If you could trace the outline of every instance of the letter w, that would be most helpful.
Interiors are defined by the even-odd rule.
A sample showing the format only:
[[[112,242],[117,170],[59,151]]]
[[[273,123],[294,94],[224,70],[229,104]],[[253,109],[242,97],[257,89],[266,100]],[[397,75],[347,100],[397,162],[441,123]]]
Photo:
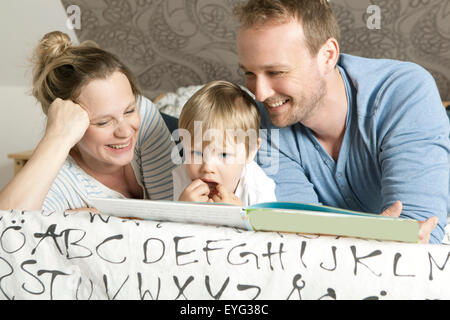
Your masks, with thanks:
[[[145,290],[143,294],[142,291],[142,274],[138,272],[137,275],[138,279],[139,293],[141,300],[144,300],[146,294],[149,294],[151,299],[154,300],[158,300],[160,292],[161,284],[161,280],[158,276],[158,288],[157,292],[156,299],[155,299],[150,291],[151,290]]]

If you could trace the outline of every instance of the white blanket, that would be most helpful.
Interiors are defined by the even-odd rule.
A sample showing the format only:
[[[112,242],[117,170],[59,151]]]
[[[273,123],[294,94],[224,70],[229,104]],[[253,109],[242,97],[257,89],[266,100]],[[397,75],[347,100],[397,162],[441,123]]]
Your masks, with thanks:
[[[446,245],[423,245],[373,241],[345,238],[243,231],[231,228],[147,221],[128,220],[83,212],[68,214],[61,212],[45,215],[39,212],[0,212],[0,299],[7,299],[450,299],[450,247]]]

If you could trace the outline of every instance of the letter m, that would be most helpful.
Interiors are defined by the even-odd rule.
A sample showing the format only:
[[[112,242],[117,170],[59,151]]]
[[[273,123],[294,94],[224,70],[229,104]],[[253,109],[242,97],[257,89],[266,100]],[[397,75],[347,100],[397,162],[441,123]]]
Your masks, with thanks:
[[[429,279],[430,281],[433,280],[433,263],[437,266],[439,270],[443,271],[450,257],[450,251],[447,255],[447,257],[442,267],[439,266],[432,256],[430,252],[428,252],[429,260],[430,270]]]

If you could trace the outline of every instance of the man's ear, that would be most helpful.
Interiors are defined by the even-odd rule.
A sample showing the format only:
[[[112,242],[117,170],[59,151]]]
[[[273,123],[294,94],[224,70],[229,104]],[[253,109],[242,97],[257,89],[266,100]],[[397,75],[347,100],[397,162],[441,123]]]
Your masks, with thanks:
[[[246,164],[248,164],[255,159],[257,152],[259,149],[261,145],[261,138],[258,137],[257,142],[257,146],[253,148],[251,148],[252,146],[249,147],[249,154],[247,155]]]
[[[318,55],[318,61],[323,73],[326,74],[334,70],[340,55],[340,49],[337,40],[333,38],[329,38],[325,43],[319,50]]]

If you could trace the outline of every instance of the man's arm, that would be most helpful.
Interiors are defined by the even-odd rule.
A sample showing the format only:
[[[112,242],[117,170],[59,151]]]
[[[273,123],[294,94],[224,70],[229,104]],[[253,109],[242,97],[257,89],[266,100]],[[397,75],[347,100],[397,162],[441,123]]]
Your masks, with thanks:
[[[399,199],[403,203],[402,217],[423,221],[435,216],[439,219],[437,225],[431,233],[430,243],[441,243],[446,223],[449,197],[449,124],[433,78],[423,69],[417,67],[407,72],[400,72],[393,80],[380,90],[379,121],[379,155],[378,159],[382,174],[381,182],[382,186],[383,211]],[[420,230],[423,232],[433,223],[429,222]]]

